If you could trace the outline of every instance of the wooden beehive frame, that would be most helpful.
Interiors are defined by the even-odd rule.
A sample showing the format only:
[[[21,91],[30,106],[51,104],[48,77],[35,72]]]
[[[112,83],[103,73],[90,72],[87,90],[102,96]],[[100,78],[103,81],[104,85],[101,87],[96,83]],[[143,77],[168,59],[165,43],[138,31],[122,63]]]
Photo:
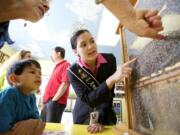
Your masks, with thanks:
[[[175,82],[180,80],[180,62],[179,62],[174,65],[170,67],[168,67],[163,70],[161,70],[156,73],[151,74],[150,76],[144,77],[140,79],[136,82],[136,87],[138,88],[143,87],[149,85],[157,85],[165,83]]]

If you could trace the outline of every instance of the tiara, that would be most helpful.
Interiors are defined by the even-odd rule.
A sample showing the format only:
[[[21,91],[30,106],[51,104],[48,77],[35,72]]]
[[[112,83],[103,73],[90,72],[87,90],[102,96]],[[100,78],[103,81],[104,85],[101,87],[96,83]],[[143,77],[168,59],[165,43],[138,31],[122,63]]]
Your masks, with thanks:
[[[76,22],[72,25],[72,26],[70,30],[70,34],[69,34],[71,38],[77,31],[81,30],[86,29],[85,24],[79,21],[78,21]]]

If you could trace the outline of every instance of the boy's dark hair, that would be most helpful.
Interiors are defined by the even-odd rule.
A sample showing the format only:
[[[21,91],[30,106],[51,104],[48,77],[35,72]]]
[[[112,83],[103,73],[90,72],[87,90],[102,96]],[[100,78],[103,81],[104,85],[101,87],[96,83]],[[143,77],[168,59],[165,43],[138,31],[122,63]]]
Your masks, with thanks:
[[[35,61],[37,60],[28,59],[26,60],[20,60],[14,63],[8,68],[7,75],[6,75],[8,83],[11,85],[13,84],[8,80],[10,79],[8,79],[11,74],[20,75],[23,73],[24,69],[28,68],[26,67],[32,67],[30,66],[34,65],[38,68],[41,69],[41,67],[39,63],[40,62]]]
[[[60,52],[61,53],[61,57],[64,58],[65,56],[65,49],[59,46],[58,46],[54,48],[55,52]]]
[[[86,29],[82,29],[77,31],[73,34],[73,35],[70,40],[71,46],[72,49],[76,49],[77,47],[77,38],[82,34],[86,32],[90,32]]]

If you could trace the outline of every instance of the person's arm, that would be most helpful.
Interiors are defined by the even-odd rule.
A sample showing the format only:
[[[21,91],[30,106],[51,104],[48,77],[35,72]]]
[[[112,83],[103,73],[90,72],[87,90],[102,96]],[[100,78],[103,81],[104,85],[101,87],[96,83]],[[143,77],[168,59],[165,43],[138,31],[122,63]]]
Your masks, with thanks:
[[[45,127],[45,122],[41,121],[43,120],[35,119],[30,119],[26,120],[20,121],[16,123],[15,124],[9,131],[2,133],[0,133],[0,135],[42,135],[42,133]]]
[[[20,135],[42,135],[42,133],[45,127],[45,122],[41,121],[43,120],[37,119],[27,119],[29,120],[24,120],[19,122],[15,124],[11,131],[13,134],[14,135],[14,134],[17,135],[15,134]]]
[[[116,72],[107,79],[106,82],[109,89],[113,89],[111,88],[113,87],[115,83],[119,82],[121,80],[126,77],[127,79],[131,74],[132,70],[133,69],[128,66],[136,60],[136,59],[137,58],[133,59],[125,63],[117,68]]]
[[[0,135],[13,135],[13,133],[11,132],[8,132],[4,133],[0,133]]]
[[[67,82],[62,82],[62,83],[59,88],[55,95],[52,99],[52,101],[57,101],[65,92],[69,86],[69,83]]]
[[[70,72],[68,72],[68,77],[69,75],[70,82],[76,94],[80,99],[82,101],[87,104],[91,107],[95,107],[107,101],[107,102],[112,98],[112,94],[110,90],[109,91],[105,81],[95,90],[90,90],[80,81]]]
[[[128,0],[101,0],[102,4],[114,15],[116,16],[118,20],[120,20],[123,25],[124,26],[130,31],[135,33],[140,36],[150,37],[151,38],[161,39],[165,38],[161,35],[157,33],[163,30],[161,19],[162,18],[158,15],[158,11],[154,10],[135,10],[131,4]]]

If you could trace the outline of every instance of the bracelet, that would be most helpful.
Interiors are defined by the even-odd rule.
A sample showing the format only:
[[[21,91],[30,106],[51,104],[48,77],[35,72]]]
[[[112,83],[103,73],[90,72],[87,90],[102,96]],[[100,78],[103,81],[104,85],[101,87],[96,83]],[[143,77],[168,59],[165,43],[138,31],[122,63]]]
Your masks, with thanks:
[[[103,2],[105,0],[97,0],[95,1],[97,5],[98,4],[99,4]]]

